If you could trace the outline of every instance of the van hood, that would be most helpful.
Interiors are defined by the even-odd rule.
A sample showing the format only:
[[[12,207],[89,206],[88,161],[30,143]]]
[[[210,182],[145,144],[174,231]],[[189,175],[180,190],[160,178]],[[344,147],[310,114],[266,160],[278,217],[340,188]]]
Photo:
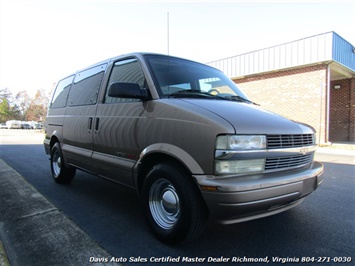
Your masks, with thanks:
[[[184,101],[207,110],[219,116],[229,122],[234,127],[236,134],[310,134],[314,133],[314,129],[307,125],[293,121],[271,112],[265,110],[258,106],[247,103],[238,102],[223,100],[219,100],[189,99],[184,99]]]

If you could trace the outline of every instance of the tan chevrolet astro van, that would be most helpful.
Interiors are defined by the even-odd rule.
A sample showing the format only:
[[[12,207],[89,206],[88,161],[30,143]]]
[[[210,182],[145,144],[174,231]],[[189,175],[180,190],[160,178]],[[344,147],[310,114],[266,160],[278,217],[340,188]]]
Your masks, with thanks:
[[[50,157],[51,172],[56,183],[67,183],[73,180],[77,168],[86,171],[135,189],[141,198],[148,223],[156,237],[167,243],[176,243],[194,239],[202,233],[210,216],[223,224],[237,223],[275,214],[293,208],[322,183],[323,165],[313,160],[316,146],[314,129],[304,124],[298,123],[264,110],[249,100],[238,87],[219,70],[199,63],[179,58],[149,53],[134,53],[113,58],[96,64],[60,80],[53,94],[45,124],[44,149]]]

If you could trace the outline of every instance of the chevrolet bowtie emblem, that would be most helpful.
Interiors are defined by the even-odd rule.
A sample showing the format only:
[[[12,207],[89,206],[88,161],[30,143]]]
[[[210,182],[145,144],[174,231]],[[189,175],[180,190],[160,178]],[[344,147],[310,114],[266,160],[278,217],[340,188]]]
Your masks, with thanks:
[[[308,148],[301,148],[299,152],[303,155],[304,155],[308,152]]]

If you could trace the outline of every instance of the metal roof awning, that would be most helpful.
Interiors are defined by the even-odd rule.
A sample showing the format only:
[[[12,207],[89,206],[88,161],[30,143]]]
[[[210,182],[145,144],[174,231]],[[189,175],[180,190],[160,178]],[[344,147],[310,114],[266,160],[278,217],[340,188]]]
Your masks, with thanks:
[[[209,65],[222,70],[225,74],[231,78],[239,78],[251,75],[295,68],[305,66],[325,63],[330,64],[331,74],[331,80],[349,78],[355,75],[355,47],[344,39],[334,32],[327,32],[298,40],[270,47],[255,51],[207,63]]]

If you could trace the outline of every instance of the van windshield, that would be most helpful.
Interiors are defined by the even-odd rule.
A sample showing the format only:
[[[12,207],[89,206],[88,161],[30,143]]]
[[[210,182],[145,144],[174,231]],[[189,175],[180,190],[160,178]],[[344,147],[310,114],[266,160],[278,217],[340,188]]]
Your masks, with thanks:
[[[155,80],[156,87],[159,93],[162,98],[174,97],[185,98],[209,98],[233,100],[239,99],[245,100],[245,102],[250,102],[247,98],[235,84],[220,71],[216,69],[203,64],[183,59],[161,55],[145,55],[145,58],[150,68],[152,75]]]

